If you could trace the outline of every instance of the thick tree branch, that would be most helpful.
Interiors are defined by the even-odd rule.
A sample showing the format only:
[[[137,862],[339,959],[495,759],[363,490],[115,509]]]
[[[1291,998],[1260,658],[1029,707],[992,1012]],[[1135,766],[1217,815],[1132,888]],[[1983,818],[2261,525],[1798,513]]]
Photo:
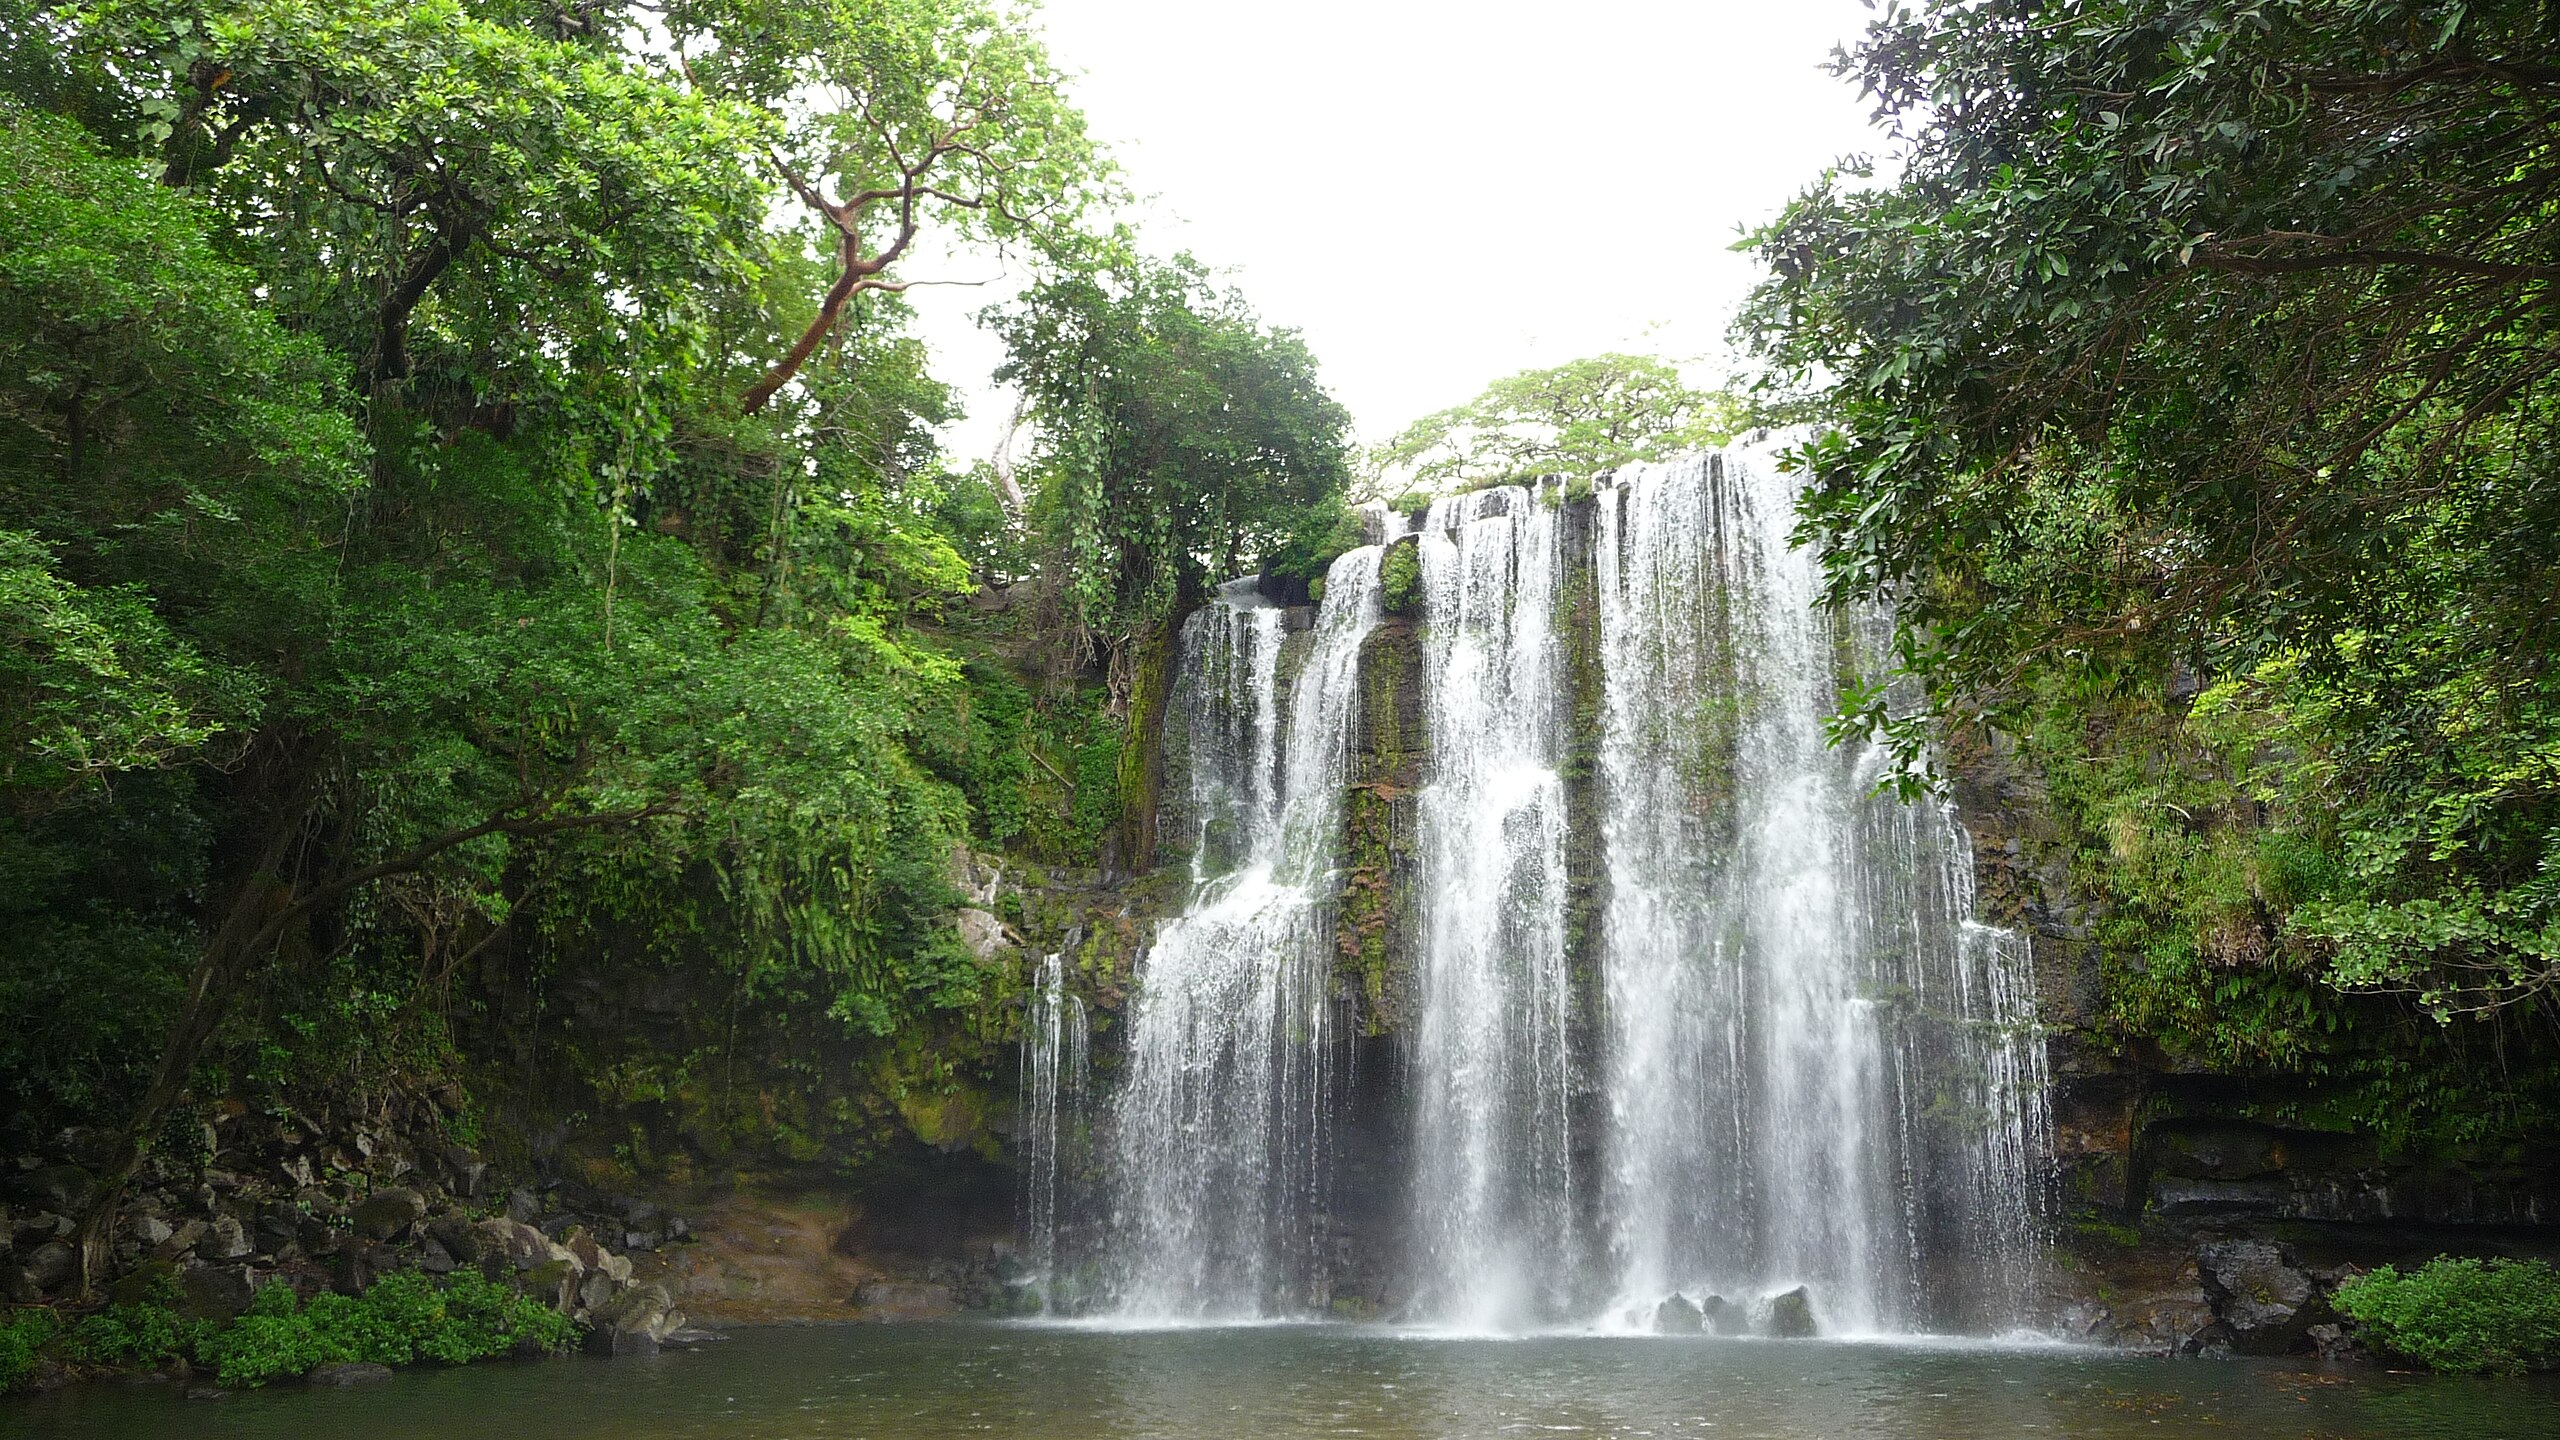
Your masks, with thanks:
[[[2251,275],[2282,275],[2330,270],[2402,266],[2470,275],[2511,282],[2560,280],[2560,265],[2511,263],[2438,252],[2382,248],[2335,249],[2313,254],[2237,254],[2227,243],[2198,247],[2191,262],[2196,268]]]

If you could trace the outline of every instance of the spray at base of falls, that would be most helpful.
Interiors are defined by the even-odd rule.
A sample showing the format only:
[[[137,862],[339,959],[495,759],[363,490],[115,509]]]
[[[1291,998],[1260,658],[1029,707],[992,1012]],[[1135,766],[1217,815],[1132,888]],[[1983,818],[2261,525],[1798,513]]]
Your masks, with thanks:
[[[1336,560],[1281,722],[1279,667],[1285,616],[1242,584],[1231,585],[1186,624],[1173,712],[1190,740],[1194,899],[1182,915],[1166,923],[1141,964],[1107,1166],[1115,1302],[1123,1315],[1153,1318],[1241,1318],[1322,1308],[1328,1299],[1321,1240],[1334,1043],[1332,972],[1343,787],[1348,761],[1361,643],[1379,621],[1379,549],[1364,546]]]
[[[1817,560],[1788,546],[1795,492],[1765,454],[1747,450],[1619,472],[1583,502],[1556,485],[1499,487],[1436,500],[1414,536],[1423,588],[1418,643],[1429,765],[1413,801],[1411,1012],[1401,1033],[1410,1203],[1391,1302],[1405,1319],[1463,1329],[1652,1328],[1669,1295],[1716,1315],[1769,1312],[1772,1297],[1804,1286],[1800,1309],[1826,1333],[2011,1329],[2027,1314],[2048,1134],[2028,959],[2022,937],[1974,921],[1970,844],[1948,806],[1880,796],[1884,753],[1867,745],[1827,746],[1822,725],[1842,686],[1878,661],[1882,620],[1819,609]],[[1348,754],[1359,725],[1361,647],[1379,624],[1379,546],[1337,561],[1312,629],[1283,662],[1284,613],[1235,584],[1185,625],[1171,726],[1187,747],[1194,896],[1141,962],[1105,1150],[1107,1285],[1122,1316],[1151,1319],[1240,1319],[1322,1312],[1332,1295],[1329,1173],[1345,1108],[1336,927]]]

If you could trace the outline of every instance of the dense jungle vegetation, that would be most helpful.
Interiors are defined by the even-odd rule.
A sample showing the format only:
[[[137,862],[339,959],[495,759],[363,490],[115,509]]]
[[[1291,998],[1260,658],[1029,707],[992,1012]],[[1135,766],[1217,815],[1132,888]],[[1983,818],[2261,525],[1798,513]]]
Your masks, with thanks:
[[[1749,242],[1770,271],[1745,319],[1783,396],[1838,423],[1797,455],[1811,482],[1801,534],[1824,548],[1833,595],[1897,605],[1899,667],[1927,704],[1895,708],[1880,684],[1844,723],[1879,727],[1913,754],[1937,726],[1996,723],[2042,771],[2103,951],[2108,1022],[2125,1048],[2185,1064],[2320,1080],[2304,1115],[2410,1137],[2506,1141],[2552,1125],[2560,970],[2560,388],[2553,291],[2560,272],[2560,168],[2552,162],[2560,16],[2549,3],[2001,1],[1889,7],[1837,69],[1863,86],[1892,142],[1885,164],[1830,175]]]
[[[1840,70],[1873,97],[1890,154],[1825,178],[1747,242],[1769,274],[1742,319],[1766,372],[1749,405],[1624,354],[1511,377],[1359,458],[1309,351],[1191,256],[1158,256],[1121,224],[1121,185],[1025,18],[1000,0],[0,0],[0,1094],[0,1151],[30,1154],[82,1133],[96,1226],[124,1183],[203,1101],[394,1110],[503,1150],[495,1115],[645,1100],[715,1162],[862,1167],[941,1125],[935,1107],[997,1077],[1015,979],[955,925],[969,849],[1097,877],[1145,862],[1146,730],[1162,714],[1168,627],[1226,574],[1311,583],[1358,532],[1343,504],[1364,464],[1378,500],[1658,457],[1772,417],[1812,421],[1802,536],[1823,548],[1834,599],[1895,606],[1899,673],[1850,698],[1841,733],[1873,727],[1907,752],[1995,728],[2038,778],[2101,959],[2107,1039],[2148,1065],[2272,1077],[2293,1118],[2421,1141],[2502,1144],[2560,1121],[2560,350],[2552,294],[2560,272],[2560,14],[2548,0],[1975,0],[1888,6]],[[931,374],[904,295],[951,248],[1001,250],[1031,283],[986,314],[1035,439],[1020,466],[962,465],[935,438],[959,403]],[[662,979],[679,998],[665,1027],[610,1055],[541,1039],[578,975]],[[681,1170],[607,1134],[605,1163]]]
[[[954,851],[975,844],[1065,866],[1112,866],[1131,661],[1212,578],[1338,531],[1348,427],[1304,349],[1189,259],[1157,260],[1111,221],[1115,176],[1019,14],[983,0],[679,0],[679,4],[250,0],[0,4],[0,950],[0,1143],[26,1149],[83,1126],[102,1213],[187,1100],[419,1110],[473,1140],[494,1101],[551,1088],[662,1101],[713,1154],[859,1159],[902,1130],[901,1098],[989,1072],[1011,978],[956,934]],[[902,297],[918,245],[999,248],[1037,278],[996,324],[1043,440],[1017,474],[953,467],[934,439],[956,402],[928,373]],[[526,1058],[551,976],[594,957],[668,977],[689,998],[682,1025],[636,1062]],[[1013,598],[993,616],[963,603],[990,582]]]

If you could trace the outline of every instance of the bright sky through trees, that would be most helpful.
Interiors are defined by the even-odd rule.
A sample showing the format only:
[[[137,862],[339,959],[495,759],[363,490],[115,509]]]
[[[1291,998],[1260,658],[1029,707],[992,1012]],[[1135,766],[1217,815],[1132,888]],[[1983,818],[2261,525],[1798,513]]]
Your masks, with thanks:
[[[1206,5],[1190,0],[1047,0],[1044,27],[1096,136],[1123,162],[1151,248],[1188,248],[1244,286],[1268,321],[1303,328],[1330,385],[1372,442],[1508,373],[1612,349],[1709,359],[1700,380],[1722,379],[1724,325],[1753,277],[1751,261],[1728,251],[1741,226],[1763,222],[1836,156],[1875,145],[1854,90],[1820,69],[1833,45],[1858,33],[1868,13],[1856,0],[1593,0],[1575,5],[1348,0]],[[1011,408],[985,388],[999,351],[966,317],[1000,295],[994,287],[917,289],[942,375],[970,390],[972,417],[952,438],[960,455],[985,454]],[[992,261],[958,259],[939,272],[973,280],[995,273]]]

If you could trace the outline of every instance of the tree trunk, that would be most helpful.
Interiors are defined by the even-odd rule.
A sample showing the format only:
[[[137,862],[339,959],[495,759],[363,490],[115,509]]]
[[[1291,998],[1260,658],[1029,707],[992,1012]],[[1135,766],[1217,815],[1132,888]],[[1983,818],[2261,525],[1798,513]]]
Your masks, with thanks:
[[[191,978],[180,1012],[143,1099],[126,1122],[85,1206],[76,1234],[79,1295],[87,1299],[109,1263],[108,1236],[123,1193],[148,1152],[163,1116],[184,1096],[196,1064],[258,956],[274,942],[269,923],[292,894],[287,865],[301,837],[308,814],[299,795],[274,824],[255,861],[236,888],[221,925],[208,940]]]

